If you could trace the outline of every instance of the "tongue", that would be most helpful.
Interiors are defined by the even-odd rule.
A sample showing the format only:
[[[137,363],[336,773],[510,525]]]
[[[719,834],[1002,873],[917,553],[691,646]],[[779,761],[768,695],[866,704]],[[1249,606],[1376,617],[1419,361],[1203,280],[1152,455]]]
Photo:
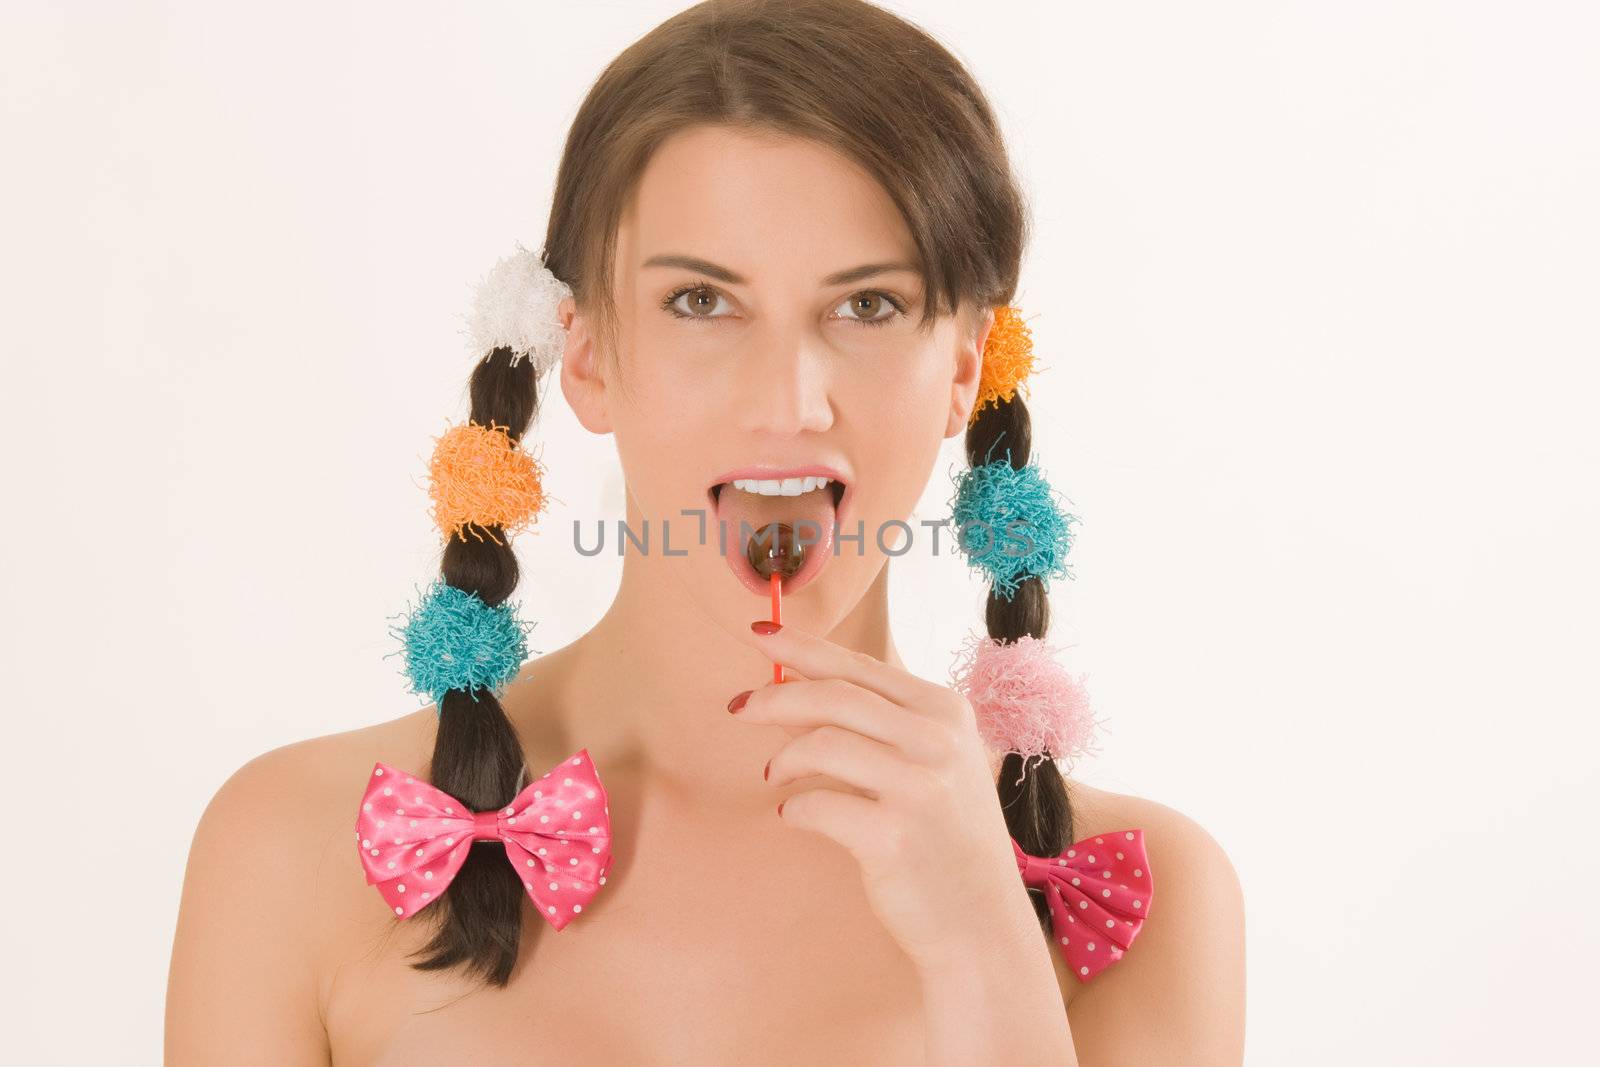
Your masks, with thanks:
[[[717,516],[725,533],[727,552],[745,555],[751,537],[761,537],[765,528],[777,523],[788,525],[802,552],[829,545],[835,518],[832,484],[794,496],[767,496],[736,489],[730,482],[718,491]],[[776,542],[780,548],[790,543],[790,536],[786,531]],[[766,545],[772,545],[773,541],[768,530]]]

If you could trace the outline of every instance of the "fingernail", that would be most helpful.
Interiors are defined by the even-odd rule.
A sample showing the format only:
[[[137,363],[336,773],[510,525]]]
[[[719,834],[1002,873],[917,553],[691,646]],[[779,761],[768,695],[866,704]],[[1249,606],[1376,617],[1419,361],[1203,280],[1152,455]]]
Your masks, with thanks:
[[[778,632],[781,628],[781,624],[767,620],[757,620],[751,624],[752,630],[758,634],[765,635],[769,635]]]
[[[770,780],[770,758],[765,765],[763,774],[764,780]]]
[[[746,703],[753,691],[747,690],[737,694],[730,700],[727,710],[731,713],[737,713]]]

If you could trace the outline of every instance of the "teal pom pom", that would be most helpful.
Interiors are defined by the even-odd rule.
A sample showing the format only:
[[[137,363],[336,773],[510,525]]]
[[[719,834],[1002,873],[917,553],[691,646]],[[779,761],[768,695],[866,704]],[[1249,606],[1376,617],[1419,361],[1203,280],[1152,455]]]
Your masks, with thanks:
[[[1071,577],[1065,559],[1072,545],[1071,524],[1079,519],[1057,507],[1052,488],[1034,462],[1017,469],[1011,466],[1008,449],[1006,457],[964,470],[958,478],[956,492],[950,503],[958,547],[968,556],[970,566],[987,572],[996,595],[1010,601],[1025,578],[1036,577],[1048,586],[1048,577]]]
[[[389,628],[404,647],[388,655],[403,653],[411,691],[438,703],[450,689],[466,690],[477,701],[476,688],[487,688],[499,696],[528,656],[527,633],[531,626],[518,620],[513,604],[505,603],[491,608],[477,595],[450,585],[440,577],[429,589],[403,626]]]

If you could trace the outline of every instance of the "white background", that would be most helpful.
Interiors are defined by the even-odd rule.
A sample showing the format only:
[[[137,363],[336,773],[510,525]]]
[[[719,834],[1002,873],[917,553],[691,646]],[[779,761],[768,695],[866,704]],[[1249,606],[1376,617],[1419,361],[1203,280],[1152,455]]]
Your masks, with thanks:
[[[1108,727],[1079,778],[1168,803],[1203,823],[1234,859],[1248,898],[1248,1062],[1269,1065],[1563,1062],[1591,1044],[1596,873],[1595,505],[1600,19],[1582,3],[1000,3],[894,4],[952,45],[993,97],[1036,212],[1021,291],[1042,366],[1031,384],[1040,462],[1082,520],[1051,636],[1070,641]],[[7,480],[5,653],[7,1053],[18,1064],[158,1063],[168,954],[188,841],[205,802],[235,767],[265,749],[411,712],[387,622],[437,570],[423,477],[433,437],[464,415],[469,358],[459,331],[473,281],[517,241],[538,247],[564,132],[585,89],[612,55],[682,4],[7,3],[0,24],[4,165],[0,170],[0,330]],[[609,601],[619,560],[573,561],[570,519],[619,514],[621,491],[611,441],[582,432],[557,395],[536,432],[560,506],[518,548],[529,576],[518,593],[541,652],[585,631]],[[911,554],[894,584],[897,640],[913,669],[938,677],[978,618],[983,585],[954,558]],[[918,514],[937,518],[962,455],[952,440]]]

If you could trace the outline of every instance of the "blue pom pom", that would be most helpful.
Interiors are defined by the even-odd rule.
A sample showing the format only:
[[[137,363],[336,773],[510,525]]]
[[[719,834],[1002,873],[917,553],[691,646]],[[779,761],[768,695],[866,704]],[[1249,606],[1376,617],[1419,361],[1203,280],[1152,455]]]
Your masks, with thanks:
[[[403,626],[389,628],[404,647],[387,655],[403,653],[411,691],[438,703],[452,688],[466,691],[477,701],[475,688],[487,688],[499,696],[528,656],[527,633],[531,626],[517,619],[514,606],[506,602],[491,608],[477,595],[450,585],[441,578],[434,582]]]
[[[1036,577],[1048,586],[1048,577],[1071,577],[1065,559],[1072,545],[1071,524],[1079,518],[1059,510],[1049,483],[1034,462],[1017,469],[1011,466],[1008,448],[1006,457],[961,472],[951,506],[958,547],[968,556],[970,566],[987,572],[996,595],[1010,601],[1025,578]]]

